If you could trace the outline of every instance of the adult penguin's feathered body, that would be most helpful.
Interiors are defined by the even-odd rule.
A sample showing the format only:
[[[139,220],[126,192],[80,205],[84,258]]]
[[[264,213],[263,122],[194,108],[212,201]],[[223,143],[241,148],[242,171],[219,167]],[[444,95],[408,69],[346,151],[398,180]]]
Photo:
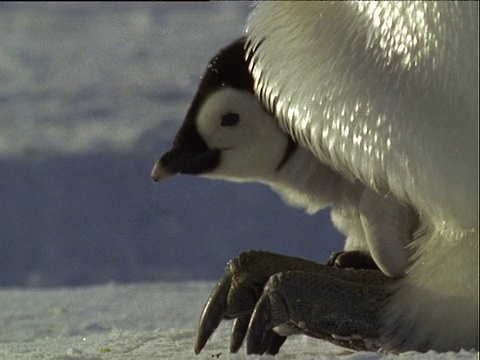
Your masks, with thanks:
[[[412,265],[407,269],[405,278],[398,282],[383,317],[384,348],[395,350],[452,350],[478,348],[478,42],[478,4],[474,2],[461,3],[449,2],[262,2],[255,7],[248,21],[247,30],[249,68],[255,81],[255,93],[261,101],[275,116],[281,128],[314,154],[317,158],[348,179],[361,181],[367,188],[384,195],[391,194],[400,202],[412,206],[419,214],[420,230],[410,246],[413,252]]]

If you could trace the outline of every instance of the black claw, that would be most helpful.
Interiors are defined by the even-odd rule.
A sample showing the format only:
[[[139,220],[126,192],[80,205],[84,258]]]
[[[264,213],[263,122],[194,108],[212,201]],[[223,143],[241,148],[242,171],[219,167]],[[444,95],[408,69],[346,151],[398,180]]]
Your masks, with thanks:
[[[265,344],[269,339],[266,333],[271,323],[271,305],[268,296],[264,293],[260,298],[253,312],[249,325],[247,335],[247,354],[262,354],[269,346]]]
[[[271,355],[277,355],[281,347],[284,343],[286,341],[287,337],[276,334],[273,330],[271,332],[273,335],[270,341],[270,343],[268,347],[265,352],[266,354]]]
[[[212,334],[217,328],[222,320],[224,319],[227,307],[227,298],[230,288],[232,280],[231,274],[227,271],[217,284],[213,291],[204,308],[200,319],[194,348],[195,354],[199,354]]]
[[[267,330],[263,336],[261,350],[257,353],[261,355],[265,354],[270,355],[275,355],[279,353],[280,348],[286,340],[286,337],[278,335],[277,333],[272,330]]]
[[[232,328],[230,342],[230,353],[237,353],[240,348],[247,333],[249,322],[252,314],[248,314],[239,317],[235,319]]]
[[[257,354],[263,355],[269,349],[270,345],[273,340],[275,333],[272,331],[274,330],[267,330],[263,335],[263,337],[261,341],[261,348]]]

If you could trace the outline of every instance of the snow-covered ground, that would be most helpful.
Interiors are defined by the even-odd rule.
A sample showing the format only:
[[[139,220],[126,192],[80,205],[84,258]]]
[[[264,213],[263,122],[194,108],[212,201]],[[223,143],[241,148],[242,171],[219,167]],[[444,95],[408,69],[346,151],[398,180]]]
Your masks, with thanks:
[[[332,251],[342,248],[341,237],[331,226],[326,212],[313,217],[285,206],[277,196],[262,186],[214,182],[191,177],[177,177],[155,186],[149,179],[150,169],[160,154],[167,149],[186,111],[207,62],[220,48],[241,35],[250,4],[236,2],[181,3],[0,3],[0,359],[193,359],[193,340],[199,315],[214,283],[222,274],[227,261],[245,250],[262,249],[324,262]],[[286,343],[279,359],[307,359],[330,358],[375,359],[382,356],[370,353],[355,353],[312,339],[297,336]],[[245,355],[228,355],[228,325],[222,325],[198,359],[242,359]],[[449,359],[478,358],[478,353],[463,352],[458,354],[403,354],[402,358],[438,358]]]
[[[34,289],[24,290],[8,289],[0,291],[0,359],[55,359],[59,360],[128,359],[168,359],[173,360],[196,359],[227,359],[238,360],[247,358],[243,347],[238,354],[228,354],[229,334],[229,322],[222,324],[200,355],[194,356],[193,343],[197,321],[205,300],[214,284],[196,281],[192,282],[174,282],[142,283],[123,285],[110,284],[99,286],[80,287],[64,289]],[[317,340],[301,336],[296,336],[288,339],[276,359],[325,359],[370,360],[383,358],[380,354],[364,352],[354,352]],[[400,356],[385,356],[386,359],[416,359],[420,360],[435,359],[478,359],[478,354],[463,351],[459,353],[405,353]],[[257,355],[248,359],[258,359]]]

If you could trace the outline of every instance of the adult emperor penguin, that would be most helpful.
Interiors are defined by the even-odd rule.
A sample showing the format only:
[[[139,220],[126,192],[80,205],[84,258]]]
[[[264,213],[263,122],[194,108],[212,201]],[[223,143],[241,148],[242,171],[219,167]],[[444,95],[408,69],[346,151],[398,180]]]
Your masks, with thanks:
[[[315,210],[325,205],[346,204],[347,212],[341,212],[337,225],[347,234],[371,234],[373,241],[347,241],[347,249],[368,251],[383,273],[397,280],[384,282],[386,300],[382,298],[375,335],[375,343],[385,351],[478,349],[478,3],[428,2],[261,2],[252,12],[247,24],[245,48],[237,43],[212,60],[171,150],[158,161],[151,174],[157,181],[178,172],[243,181],[260,181],[268,184],[292,201]],[[274,304],[275,288],[282,278],[277,277],[266,285],[249,323],[248,331],[254,334],[259,313]],[[309,319],[285,319],[307,334],[316,332],[305,325]],[[324,198],[326,194],[342,194],[342,199]],[[215,289],[215,303],[223,289]],[[369,287],[359,276],[357,283]],[[217,311],[207,304],[206,312]],[[350,302],[348,307],[363,306]]]

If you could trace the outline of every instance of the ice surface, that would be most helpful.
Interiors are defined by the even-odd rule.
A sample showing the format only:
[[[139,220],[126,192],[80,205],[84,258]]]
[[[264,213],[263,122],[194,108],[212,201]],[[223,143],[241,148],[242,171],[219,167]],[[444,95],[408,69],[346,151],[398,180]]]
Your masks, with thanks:
[[[0,292],[0,303],[2,307],[0,314],[0,359],[55,359],[59,360],[128,359],[134,360],[155,359],[184,360],[189,359],[258,359],[258,356],[246,357],[244,347],[236,354],[228,354],[230,322],[223,323],[200,354],[195,356],[193,350],[195,330],[201,309],[213,286],[213,282],[172,282],[140,283],[124,285],[109,284],[97,286],[49,289],[5,289]],[[457,353],[405,353],[398,356],[384,356],[369,352],[352,352],[325,342],[303,336],[293,336],[287,340],[276,359],[295,359],[300,360],[317,359],[373,360],[382,358],[395,360],[412,359],[424,360],[431,359],[457,360],[478,358],[478,353],[464,351]],[[273,359],[273,357],[264,357],[261,359]]]

